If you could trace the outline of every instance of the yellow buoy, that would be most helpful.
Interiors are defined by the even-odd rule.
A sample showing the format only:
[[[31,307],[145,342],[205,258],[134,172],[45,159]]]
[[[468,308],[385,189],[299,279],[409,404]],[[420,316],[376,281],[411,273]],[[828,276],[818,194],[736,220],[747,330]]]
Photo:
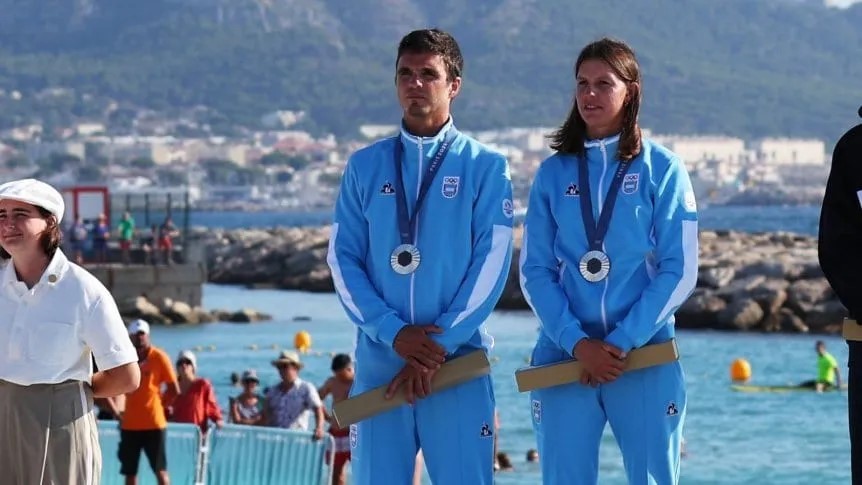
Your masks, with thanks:
[[[736,382],[745,382],[750,380],[752,372],[751,367],[748,361],[742,358],[737,358],[731,363],[730,370],[731,379]]]
[[[303,353],[307,352],[311,348],[312,342],[310,334],[307,331],[303,330],[298,332],[295,336],[294,343],[295,347],[299,352]]]

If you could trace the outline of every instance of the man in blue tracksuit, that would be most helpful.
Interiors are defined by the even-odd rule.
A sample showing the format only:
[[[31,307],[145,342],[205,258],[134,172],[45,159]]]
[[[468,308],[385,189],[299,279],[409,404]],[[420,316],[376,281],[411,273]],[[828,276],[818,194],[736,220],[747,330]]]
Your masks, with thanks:
[[[587,368],[580,382],[532,391],[531,410],[539,448],[544,484],[597,484],[600,437],[608,421],[620,447],[629,484],[673,484],[678,482],[681,432],[686,408],[686,395],[681,365],[675,362],[622,374],[625,353],[648,344],[664,342],[674,337],[673,313],[686,299],[696,284],[698,251],[696,204],[690,181],[681,159],[665,148],[641,137],[636,119],[640,101],[640,74],[633,52],[622,42],[605,39],[586,46],[577,62],[577,96],[568,120],[554,136],[554,154],[542,163],[533,181],[520,260],[522,290],[541,322],[541,331],[531,357],[534,366],[576,358]]]
[[[449,112],[450,104],[460,90],[463,61],[457,43],[449,34],[436,30],[419,30],[406,35],[399,45],[396,67],[396,87],[404,115],[400,135],[377,142],[354,153],[347,164],[335,210],[328,259],[337,294],[348,316],[357,325],[355,375],[352,396],[389,383],[390,395],[403,388],[413,405],[399,407],[351,426],[352,476],[357,484],[410,484],[417,452],[421,446],[432,482],[447,485],[493,483],[494,397],[490,375],[429,395],[431,377],[444,361],[478,349],[489,350],[493,344],[483,325],[502,293],[511,260],[513,207],[511,183],[506,159],[456,129]]]

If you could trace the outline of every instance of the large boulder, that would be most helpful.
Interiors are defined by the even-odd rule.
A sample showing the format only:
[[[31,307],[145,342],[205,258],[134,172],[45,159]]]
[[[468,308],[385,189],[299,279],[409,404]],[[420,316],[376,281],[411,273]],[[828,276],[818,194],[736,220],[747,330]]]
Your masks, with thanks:
[[[716,318],[718,326],[723,329],[732,330],[740,330],[744,331],[756,328],[763,318],[764,314],[762,306],[752,299],[748,298],[740,298],[730,302],[725,309],[719,312]]]
[[[718,326],[717,315],[727,307],[727,303],[722,299],[707,293],[701,293],[690,298],[684,303],[680,307],[675,314],[676,324],[677,328],[701,329],[714,328]]]

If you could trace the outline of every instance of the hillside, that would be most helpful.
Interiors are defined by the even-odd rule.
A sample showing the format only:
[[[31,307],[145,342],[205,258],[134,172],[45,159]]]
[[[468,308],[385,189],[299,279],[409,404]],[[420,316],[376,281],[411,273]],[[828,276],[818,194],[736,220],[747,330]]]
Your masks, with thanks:
[[[563,118],[571,97],[573,60],[584,43],[601,35],[614,35],[634,45],[646,73],[643,124],[660,133],[722,133],[748,137],[771,135],[814,136],[832,140],[852,122],[862,98],[862,64],[857,51],[862,43],[862,4],[840,11],[812,2],[733,0],[654,0],[649,2],[614,0],[439,0],[433,3],[416,0],[75,0],[43,0],[39,2],[0,1],[0,89],[21,91],[22,101],[0,98],[0,127],[8,127],[33,117],[59,124],[73,117],[99,117],[107,98],[167,112],[178,107],[206,105],[221,113],[215,124],[226,130],[234,123],[253,125],[264,112],[280,109],[306,110],[306,128],[351,135],[359,123],[391,123],[398,117],[392,82],[395,45],[402,34],[413,28],[438,25],[456,34],[466,54],[465,88],[455,107],[459,125],[470,130],[519,125],[555,125]],[[75,89],[75,96],[58,99],[35,99],[31,94],[56,85]]]

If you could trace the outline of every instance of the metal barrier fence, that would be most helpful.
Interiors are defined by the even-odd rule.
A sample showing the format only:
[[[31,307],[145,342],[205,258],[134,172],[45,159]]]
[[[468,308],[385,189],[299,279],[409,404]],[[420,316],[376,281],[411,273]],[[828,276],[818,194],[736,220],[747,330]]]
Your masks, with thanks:
[[[173,485],[322,485],[331,483],[331,469],[324,461],[326,450],[334,448],[334,440],[328,433],[323,440],[313,441],[311,432],[228,424],[203,436],[197,426],[189,424],[169,423],[166,440],[168,471]],[[117,452],[119,447],[120,433],[117,421],[99,421],[99,433],[103,460],[102,485],[120,485],[124,483]],[[138,485],[154,485],[156,481],[146,458],[142,452],[138,470]]]

